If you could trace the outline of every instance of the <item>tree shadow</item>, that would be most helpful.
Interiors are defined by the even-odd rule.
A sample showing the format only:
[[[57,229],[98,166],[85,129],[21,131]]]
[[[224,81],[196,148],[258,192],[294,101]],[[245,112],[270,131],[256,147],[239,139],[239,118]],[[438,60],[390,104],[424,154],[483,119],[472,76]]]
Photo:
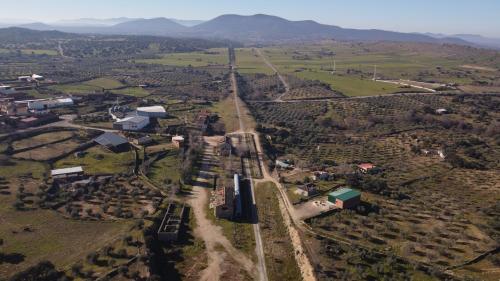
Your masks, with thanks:
[[[6,254],[0,253],[0,264],[6,263],[13,264],[18,264],[24,261],[25,257],[25,255],[18,253],[14,253]]]

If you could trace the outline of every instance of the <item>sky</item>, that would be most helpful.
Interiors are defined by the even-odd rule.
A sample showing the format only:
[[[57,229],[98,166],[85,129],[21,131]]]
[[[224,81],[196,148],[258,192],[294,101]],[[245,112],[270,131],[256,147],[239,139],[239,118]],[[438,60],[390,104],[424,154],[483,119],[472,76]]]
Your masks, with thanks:
[[[23,0],[19,1],[7,0],[0,0],[0,19],[19,19],[46,22],[52,22],[62,19],[127,17],[142,18],[162,17],[184,19],[196,19],[207,20],[223,14],[237,14],[248,15],[260,13],[274,15],[293,20],[300,20],[311,19],[325,24],[329,24],[352,28],[379,29],[407,32],[426,32],[452,34],[476,34],[500,38],[500,0],[278,0],[138,0]]]

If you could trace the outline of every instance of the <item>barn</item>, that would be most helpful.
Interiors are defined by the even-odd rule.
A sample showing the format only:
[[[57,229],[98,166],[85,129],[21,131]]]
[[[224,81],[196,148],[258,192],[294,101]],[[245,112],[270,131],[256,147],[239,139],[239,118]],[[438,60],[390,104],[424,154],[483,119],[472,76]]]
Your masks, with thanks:
[[[348,188],[342,188],[328,194],[328,201],[332,203],[339,208],[344,209],[348,209],[355,208],[360,203],[361,193],[358,191]]]
[[[167,113],[164,107],[158,105],[158,106],[138,107],[136,111],[138,116],[150,117],[151,118],[165,118],[167,115]]]
[[[121,136],[114,133],[108,132],[106,132],[95,139],[94,141],[104,147],[114,152],[118,152],[127,150],[129,148],[129,144],[127,139]]]
[[[113,124],[113,128],[125,131],[139,131],[149,125],[149,117],[139,116],[133,116],[129,117],[125,117],[127,118],[120,119],[114,123]]]

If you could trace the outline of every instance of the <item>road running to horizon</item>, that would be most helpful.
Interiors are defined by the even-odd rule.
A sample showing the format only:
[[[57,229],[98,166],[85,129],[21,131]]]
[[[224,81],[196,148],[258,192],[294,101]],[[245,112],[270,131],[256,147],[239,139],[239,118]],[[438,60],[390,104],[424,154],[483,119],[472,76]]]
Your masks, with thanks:
[[[248,169],[248,164],[246,173],[250,183],[250,188],[252,199],[252,205],[254,209],[251,213],[253,217],[251,221],[256,222],[252,224],[256,245],[256,249],[255,249],[258,261],[257,269],[258,269],[259,280],[264,281],[268,281],[267,271],[265,262],[265,258],[260,230],[260,226],[257,218],[255,217],[257,213],[255,209],[256,205],[254,189],[253,180],[251,177],[251,173]],[[234,98],[235,106],[239,122],[239,128],[238,132],[240,132],[244,139],[243,143],[248,143],[245,141],[246,135],[246,129],[241,115],[241,111],[239,101],[238,89],[236,77],[235,73],[235,69],[234,56],[229,56],[233,59],[230,59],[231,74],[230,75],[231,81]]]
[[[294,249],[294,255],[301,272],[303,281],[316,281],[314,270],[305,251],[298,229],[301,225],[295,214],[293,207],[288,198],[280,182],[272,177],[263,163],[263,150],[260,141],[259,136],[253,127],[246,127],[244,123],[241,111],[242,103],[239,96],[237,82],[235,73],[236,71],[236,66],[234,62],[235,57],[229,56],[233,58],[230,62],[231,68],[231,81],[237,115],[239,120],[240,128],[238,132],[242,133],[245,139],[247,134],[251,135],[255,143],[258,162],[261,168],[263,178],[259,180],[254,180],[250,178],[252,198],[254,206],[258,207],[255,200],[254,183],[273,182],[279,192],[280,208],[284,221],[287,226],[292,245]],[[259,259],[262,255],[262,261],[259,260],[259,264],[258,269],[262,268],[266,270],[259,225],[258,222],[254,225],[255,240],[261,242],[256,242],[256,249]],[[267,273],[263,273],[266,281],[267,279]]]

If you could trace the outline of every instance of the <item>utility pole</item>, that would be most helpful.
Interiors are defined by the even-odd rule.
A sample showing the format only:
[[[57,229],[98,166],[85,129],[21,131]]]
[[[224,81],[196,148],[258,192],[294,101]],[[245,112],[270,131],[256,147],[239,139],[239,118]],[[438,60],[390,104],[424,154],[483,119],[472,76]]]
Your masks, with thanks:
[[[378,79],[376,79],[377,73],[377,65],[374,65],[374,74],[373,79],[374,81]]]

